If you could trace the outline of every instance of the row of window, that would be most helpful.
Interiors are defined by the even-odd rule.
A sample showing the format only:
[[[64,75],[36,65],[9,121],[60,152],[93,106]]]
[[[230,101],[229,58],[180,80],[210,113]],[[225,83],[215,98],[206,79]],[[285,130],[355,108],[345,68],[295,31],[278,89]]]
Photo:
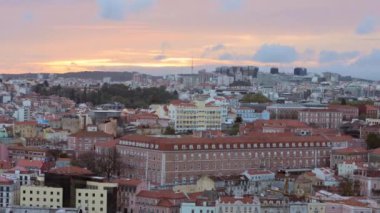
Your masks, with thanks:
[[[33,202],[31,201],[35,201],[40,202],[40,201],[47,202],[47,199],[46,198],[40,199],[39,197],[35,198],[31,197],[30,196],[29,201]],[[52,198],[50,198],[50,202],[54,202],[54,199]],[[57,201],[55,202],[59,202],[57,203],[61,202],[59,198],[55,200]],[[26,197],[22,197],[22,200],[25,201],[26,201]]]
[[[247,144],[218,144],[219,145],[214,144],[210,145],[206,144],[200,145],[201,144],[195,145],[181,145],[181,149],[183,150],[190,149],[194,149],[196,146],[196,149],[209,149],[210,146],[212,150],[217,148],[221,149],[225,148],[228,149],[232,148],[235,149],[242,148],[240,149],[249,148],[275,148],[280,147],[278,148],[287,147],[311,147],[318,146],[316,147],[322,146],[326,146],[326,142],[317,142],[314,144],[314,142],[307,142],[301,143],[303,142],[299,142],[297,143],[284,143],[286,144],[280,143],[271,143]],[[179,149],[179,145],[174,145],[174,149],[177,150]],[[327,143],[328,146],[330,146],[330,143]]]
[[[47,193],[47,191],[42,191],[41,195],[42,193],[44,195],[51,194],[49,195],[54,195],[54,192],[52,191],[49,192],[51,193]],[[29,190],[29,194],[33,194],[34,191],[33,190]],[[26,194],[27,192],[27,190],[23,190],[23,192],[21,193]],[[60,195],[60,191],[58,191],[57,190],[56,195]],[[40,191],[36,191],[36,194],[39,195],[40,193]]]

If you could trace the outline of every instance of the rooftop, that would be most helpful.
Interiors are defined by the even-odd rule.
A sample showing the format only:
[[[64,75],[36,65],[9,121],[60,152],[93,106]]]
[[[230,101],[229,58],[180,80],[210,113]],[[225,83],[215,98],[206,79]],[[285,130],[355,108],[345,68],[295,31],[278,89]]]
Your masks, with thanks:
[[[89,170],[88,169],[75,166],[67,166],[69,167],[64,167],[52,169],[48,172],[50,173],[66,175],[92,175],[93,173]]]
[[[106,137],[113,138],[113,136],[104,132],[100,131],[88,131],[82,130],[78,132],[70,135],[70,137],[95,137],[93,138],[98,137]]]
[[[115,179],[110,182],[118,183],[120,185],[133,186],[137,186],[143,182],[142,180],[138,179]]]
[[[368,150],[364,148],[360,147],[350,147],[346,148],[340,149],[334,151],[334,154],[342,154],[346,155],[355,154],[363,154],[368,153]]]
[[[19,166],[27,168],[36,168],[41,169],[43,167],[44,163],[43,161],[33,160],[29,160],[22,159],[18,160],[16,165]]]
[[[186,197],[184,193],[180,192],[177,193],[173,191],[169,190],[160,190],[154,191],[142,190],[135,196],[142,197],[157,199],[186,199]]]
[[[3,177],[0,176],[0,184],[3,185],[9,185],[13,184],[13,181],[7,178]]]
[[[288,143],[288,147],[294,147],[304,146],[306,142],[309,147],[313,146],[318,147],[323,146],[327,146],[326,142],[330,141],[322,136],[298,136],[287,134],[256,134],[255,137],[244,136],[232,137],[204,138],[185,137],[171,138],[154,137],[139,135],[126,135],[120,139],[118,145],[136,146],[141,148],[165,150],[188,149],[222,149],[227,148],[233,149],[261,147],[264,148],[271,148],[279,147],[278,143]],[[285,144],[283,144],[284,148]]]

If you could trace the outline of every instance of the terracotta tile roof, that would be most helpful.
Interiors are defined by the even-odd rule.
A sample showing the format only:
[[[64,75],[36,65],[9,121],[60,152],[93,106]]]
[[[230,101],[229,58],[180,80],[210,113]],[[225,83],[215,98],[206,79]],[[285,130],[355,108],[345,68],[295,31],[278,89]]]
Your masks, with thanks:
[[[24,174],[27,173],[33,173],[29,171],[24,167],[18,166],[17,166],[12,168],[8,170],[7,169],[7,173],[16,173],[14,172],[18,171]]]
[[[30,125],[37,126],[37,122],[35,121],[25,121],[21,122],[16,122],[13,124],[18,125]]]
[[[223,150],[228,143],[231,149],[239,149],[240,145],[249,144],[263,144],[267,148],[274,146],[278,143],[289,143],[289,148],[293,142],[296,148],[298,145],[302,145],[306,142],[308,143],[313,142],[315,147],[317,142],[322,146],[322,143],[329,141],[325,137],[319,136],[297,136],[289,134],[266,134],[262,134],[255,134],[255,137],[246,136],[230,137],[206,138],[184,137],[177,138],[155,137],[139,135],[127,135],[121,138],[119,142],[118,146],[123,146],[125,141],[129,141],[133,143],[138,142],[139,145],[144,144],[144,146],[139,147],[146,148],[152,148],[153,145],[158,147],[154,149],[165,150],[175,150],[174,146],[178,146],[178,150],[184,145],[188,146],[193,144],[193,149],[197,151],[197,145],[201,145],[202,149],[204,148],[204,145],[208,145],[208,149],[212,149],[212,145],[215,145],[215,149],[219,149],[219,145],[223,145]]]
[[[258,175],[269,174],[273,174],[271,171],[265,170],[252,169],[248,169],[247,172],[249,175]]]
[[[0,176],[0,184],[3,185],[9,185],[13,184],[13,181],[7,178],[3,177]]]
[[[366,111],[375,111],[379,110],[376,106],[370,105],[365,105]]]
[[[380,148],[375,149],[369,151],[371,152],[369,153],[373,154],[380,155]]]
[[[347,148],[339,149],[334,151],[334,154],[343,154],[347,155],[354,154],[363,154],[368,153],[368,150],[364,149],[366,148],[358,147],[349,147]]]
[[[7,169],[11,169],[12,167],[10,162],[8,161],[0,161],[0,169],[7,170]]]
[[[185,194],[181,192],[177,193],[170,190],[160,190],[154,191],[142,190],[135,196],[140,197],[141,197],[157,199],[186,199],[186,198]]]
[[[333,105],[329,105],[328,108],[331,109],[337,109],[337,110],[341,109],[345,109],[358,110],[358,107],[354,106],[346,105],[341,105],[331,104]]]
[[[187,101],[177,100],[173,100],[169,103],[176,106],[189,107],[194,107],[197,106],[193,103]]]
[[[176,205],[173,204],[170,200],[166,199],[161,199],[157,204],[157,206],[163,207],[167,207],[168,208],[176,206]]]
[[[16,165],[19,166],[26,168],[35,168],[42,169],[42,168],[44,164],[44,162],[43,161],[33,160],[27,160],[21,159],[19,160],[18,160]]]
[[[348,141],[353,140],[353,137],[352,137],[348,135],[325,135],[329,140],[333,142]]]
[[[350,199],[344,200],[332,201],[329,203],[335,203],[347,205],[351,206],[360,207],[368,207],[368,204],[361,202],[352,198]]]
[[[118,183],[120,185],[133,186],[137,186],[143,182],[142,180],[138,179],[115,179],[110,182]]]
[[[92,138],[101,137],[106,137],[113,138],[113,136],[104,132],[100,131],[88,131],[82,130],[78,132],[73,134],[69,135],[69,137],[76,137],[78,138],[83,137],[81,138],[90,137],[94,137]]]
[[[68,175],[92,175],[93,173],[89,170],[88,169],[75,166],[70,166],[68,167],[56,168],[49,171],[49,173],[59,174]]]
[[[244,204],[250,204],[254,203],[254,198],[252,197],[247,197],[249,196],[243,197],[237,197],[228,196],[224,196],[220,197],[220,203],[225,203],[232,204],[238,201],[242,202]]]

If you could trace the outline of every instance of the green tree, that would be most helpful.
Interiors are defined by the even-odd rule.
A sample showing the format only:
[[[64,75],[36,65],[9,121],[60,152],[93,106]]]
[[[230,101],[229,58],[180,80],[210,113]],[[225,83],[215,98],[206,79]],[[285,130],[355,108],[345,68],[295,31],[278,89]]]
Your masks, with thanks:
[[[89,102],[95,105],[103,104],[112,102],[116,101],[121,103],[130,108],[136,108],[147,107],[151,104],[161,104],[168,103],[172,100],[178,98],[178,92],[168,92],[165,87],[153,88],[139,88],[133,89],[129,87],[122,84],[104,84],[99,88],[95,89],[91,89],[86,87],[81,90],[76,89],[67,87],[55,86],[51,87],[47,90],[42,84],[38,84],[33,87],[33,91],[46,96],[52,95],[56,95],[66,97],[78,103]]]
[[[174,135],[175,133],[175,129],[169,126],[167,127],[166,128],[164,132],[165,135]]]
[[[99,154],[92,151],[87,152],[80,154],[77,158],[72,161],[72,165],[73,165],[89,169],[90,170],[95,174],[100,176],[104,176],[108,179],[110,179],[112,175],[116,175],[119,176],[123,167],[123,163],[120,155],[115,148],[114,148],[104,152],[106,153]]]
[[[267,97],[260,93],[253,94],[249,93],[251,94],[246,94],[240,101],[240,102],[245,103],[267,103],[271,102]]]
[[[43,85],[45,87],[49,87],[49,84],[47,80],[44,80]]]
[[[346,99],[344,98],[342,98],[341,101],[341,105],[347,105]]]
[[[375,149],[380,147],[380,139],[378,135],[373,133],[369,133],[366,140],[367,145],[368,149]]]
[[[240,123],[238,124],[242,123],[243,119],[242,121],[242,117],[238,116],[237,116],[235,120],[235,123]]]
[[[354,191],[354,183],[351,179],[345,178],[340,182],[339,186],[340,194],[344,196],[353,196],[357,193],[355,192]]]

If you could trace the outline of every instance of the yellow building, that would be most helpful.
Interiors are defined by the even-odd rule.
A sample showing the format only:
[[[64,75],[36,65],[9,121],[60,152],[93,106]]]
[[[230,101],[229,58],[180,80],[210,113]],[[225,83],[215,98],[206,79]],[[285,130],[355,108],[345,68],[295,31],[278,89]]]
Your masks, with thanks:
[[[14,129],[13,131],[15,136],[18,137],[30,138],[37,137],[37,122],[33,121],[26,121],[24,122],[15,122],[14,125]]]
[[[29,186],[23,185],[20,189],[20,205],[23,206],[41,207],[56,208],[61,208],[63,204],[63,190],[64,189],[60,188],[41,186]]]
[[[87,181],[87,188],[83,189],[76,189],[76,207],[84,210],[89,213],[97,213],[116,212],[116,204],[117,196],[116,198],[117,190],[117,183],[111,183],[97,182]],[[112,201],[114,202],[107,202]]]
[[[178,192],[189,193],[193,193],[207,191],[215,190],[215,183],[212,179],[207,176],[202,176],[201,178],[197,180],[196,184],[184,185],[178,185],[173,187],[173,191]]]
[[[169,104],[169,114],[170,118],[174,124],[175,132],[199,131],[214,130],[221,130],[222,116],[222,107],[216,106],[211,102],[207,104],[205,101],[183,102],[177,102]]]

